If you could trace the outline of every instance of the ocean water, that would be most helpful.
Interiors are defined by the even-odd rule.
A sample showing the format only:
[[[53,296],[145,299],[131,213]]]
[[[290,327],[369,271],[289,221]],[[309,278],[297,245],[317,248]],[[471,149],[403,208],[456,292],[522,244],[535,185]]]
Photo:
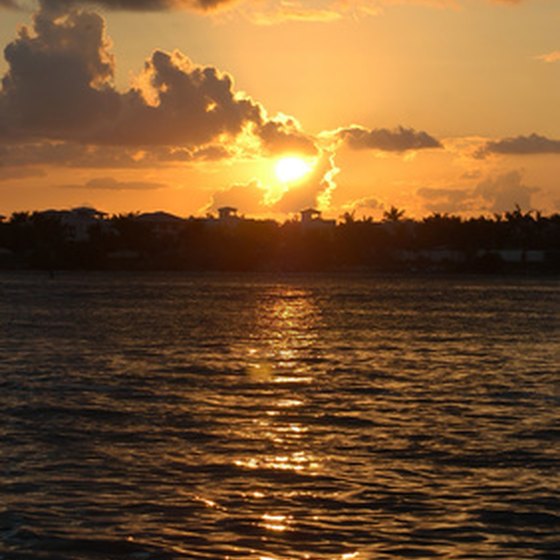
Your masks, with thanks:
[[[459,558],[560,559],[560,280],[531,278],[326,276],[242,276],[138,274],[2,274],[0,278],[0,560],[87,559],[359,559]]]

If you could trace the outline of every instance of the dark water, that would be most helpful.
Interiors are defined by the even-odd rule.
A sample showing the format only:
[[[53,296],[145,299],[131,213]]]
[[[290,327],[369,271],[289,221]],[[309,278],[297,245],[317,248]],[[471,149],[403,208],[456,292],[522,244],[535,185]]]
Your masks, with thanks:
[[[101,559],[240,558],[245,559],[560,558],[560,281],[548,279],[469,279],[187,276],[143,275],[2,275],[0,283],[0,559]]]

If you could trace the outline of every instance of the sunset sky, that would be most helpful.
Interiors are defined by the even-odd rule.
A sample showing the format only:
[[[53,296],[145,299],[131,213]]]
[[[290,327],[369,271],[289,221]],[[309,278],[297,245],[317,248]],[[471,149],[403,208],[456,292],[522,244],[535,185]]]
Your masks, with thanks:
[[[418,217],[437,211],[467,215],[507,211],[516,204],[548,213],[560,211],[560,2],[556,0],[103,0],[96,2],[66,0],[0,0],[0,40],[5,54],[0,64],[0,213],[7,216],[14,211],[91,206],[110,213],[163,210],[182,216],[205,214],[225,205],[236,206],[243,215],[283,219],[306,207],[315,206],[330,218],[349,211],[378,218],[391,204],[406,209],[408,215]],[[293,174],[280,164],[287,156],[295,167]]]

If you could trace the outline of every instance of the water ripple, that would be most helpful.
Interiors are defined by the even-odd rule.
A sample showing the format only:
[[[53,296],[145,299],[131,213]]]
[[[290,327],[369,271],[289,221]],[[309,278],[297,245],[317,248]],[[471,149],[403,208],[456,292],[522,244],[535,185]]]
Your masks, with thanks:
[[[209,276],[141,274],[60,275],[53,280],[36,274],[6,274],[0,277],[0,560],[233,558],[263,560],[350,560],[410,558],[560,558],[560,438],[558,366],[560,355],[560,284],[557,280],[460,278]]]

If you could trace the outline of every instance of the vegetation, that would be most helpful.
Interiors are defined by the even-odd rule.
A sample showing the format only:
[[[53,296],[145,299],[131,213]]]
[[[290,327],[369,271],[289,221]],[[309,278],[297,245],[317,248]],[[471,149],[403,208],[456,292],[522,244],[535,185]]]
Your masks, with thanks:
[[[80,231],[80,223],[68,219],[69,212],[17,213],[0,223],[0,269],[79,269],[212,270],[261,271],[267,270],[310,271],[363,269],[383,271],[426,270],[462,272],[560,272],[560,214],[545,216],[518,208],[500,215],[464,219],[458,216],[435,213],[419,221],[408,220],[402,210],[391,208],[380,223],[369,219],[358,220],[348,212],[338,224],[318,219],[309,224],[293,221],[283,223],[234,218],[227,220],[193,218],[186,220],[145,220],[134,214],[107,217],[96,213]]]

